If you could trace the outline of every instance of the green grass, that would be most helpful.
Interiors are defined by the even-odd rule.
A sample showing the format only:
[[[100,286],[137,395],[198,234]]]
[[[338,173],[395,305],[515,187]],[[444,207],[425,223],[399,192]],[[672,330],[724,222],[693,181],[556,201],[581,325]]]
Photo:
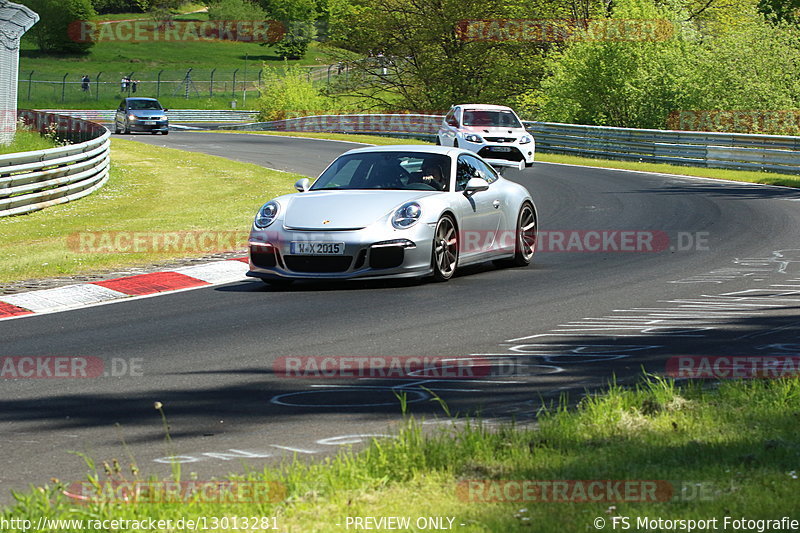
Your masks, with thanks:
[[[455,517],[455,531],[491,533],[525,531],[593,531],[596,517],[605,519],[604,531],[611,531],[612,516],[629,517],[636,525],[636,518],[695,519],[724,518],[777,519],[795,512],[800,458],[800,382],[796,380],[757,380],[721,383],[717,388],[677,387],[673,382],[650,376],[634,389],[613,386],[607,391],[586,396],[574,410],[559,406],[539,413],[537,429],[506,426],[492,430],[472,420],[434,432],[423,432],[420,423],[410,419],[396,439],[376,441],[359,453],[348,451],[314,464],[296,462],[235,478],[282,483],[286,489],[286,500],[275,503],[242,503],[222,505],[193,500],[182,504],[159,504],[94,502],[78,506],[59,494],[65,480],[17,496],[18,503],[1,516],[37,520],[40,516],[68,519],[119,519],[278,516],[281,531],[308,533],[342,531],[347,516],[399,517],[444,516]],[[497,483],[507,480],[642,480],[659,482],[656,501],[621,501],[612,494],[613,501],[594,502],[554,501],[534,497],[517,502],[487,501],[463,489],[468,481]],[[107,474],[92,472],[89,477],[99,485],[106,479],[135,479],[125,463],[107,467]],[[172,474],[188,479],[186,471]],[[420,531],[412,526],[398,531]]]
[[[180,245],[140,253],[120,253],[129,247],[129,241],[105,245],[97,235],[96,247],[83,247],[95,253],[81,252],[79,236],[91,232],[122,232],[125,236],[137,231],[159,236],[169,232],[237,232],[236,248],[244,251],[246,235],[256,211],[270,197],[293,191],[292,185],[300,176],[267,169],[257,165],[236,162],[218,157],[152,146],[114,138],[112,142],[112,167],[109,181],[102,189],[78,201],[21,216],[0,218],[0,283],[43,277],[55,277],[135,265],[150,264],[176,257],[207,255],[221,250],[217,244],[193,244],[188,240],[193,234],[180,237]],[[228,234],[222,233],[223,245]]]
[[[285,65],[320,66],[330,62],[323,46],[314,41],[302,60],[283,61],[272,47],[249,42],[224,40],[152,40],[137,42],[126,40],[99,41],[85,54],[55,54],[41,53],[29,37],[23,39],[20,49],[18,108],[55,108],[114,109],[122,96],[119,83],[122,76],[131,74],[133,79],[140,80],[136,95],[158,97],[170,107],[212,109],[228,109],[234,97],[242,110],[242,90],[249,89],[247,99],[255,101],[257,93],[254,87],[259,78],[258,73],[264,67],[282,69]],[[104,20],[149,19],[149,15],[138,13],[103,15]],[[207,21],[205,12],[176,16],[177,20]],[[182,98],[186,92],[182,83],[190,67],[193,85],[189,85],[189,99]],[[89,93],[82,91],[80,82],[83,75],[89,75],[92,81]],[[160,89],[156,81],[162,69]]]
[[[10,144],[6,145],[0,144],[0,154],[9,154],[19,152],[41,150],[55,147],[59,145],[53,139],[41,135],[37,132],[24,129],[18,129],[15,133],[14,139]]]

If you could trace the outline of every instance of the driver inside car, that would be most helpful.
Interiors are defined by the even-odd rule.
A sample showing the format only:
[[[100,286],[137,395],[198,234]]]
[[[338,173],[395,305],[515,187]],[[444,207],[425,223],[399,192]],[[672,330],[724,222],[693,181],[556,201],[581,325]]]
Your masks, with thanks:
[[[422,166],[422,182],[431,186],[440,191],[446,190],[447,186],[447,182],[444,178],[440,165],[437,164],[431,161],[425,161]]]

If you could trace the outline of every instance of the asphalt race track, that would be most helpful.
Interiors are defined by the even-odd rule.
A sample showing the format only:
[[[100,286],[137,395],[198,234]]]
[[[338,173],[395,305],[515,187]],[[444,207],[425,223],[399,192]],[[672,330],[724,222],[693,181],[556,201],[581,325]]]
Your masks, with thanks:
[[[324,455],[372,434],[386,434],[400,418],[397,394],[406,394],[411,412],[434,423],[443,413],[423,386],[439,395],[454,412],[481,409],[485,419],[529,418],[544,399],[606,383],[615,374],[620,380],[641,374],[641,368],[662,373],[670,356],[797,355],[800,351],[800,244],[800,190],[539,163],[530,169],[505,175],[527,186],[535,198],[545,239],[530,268],[501,270],[491,265],[470,268],[445,284],[397,282],[297,283],[287,291],[276,291],[255,280],[46,315],[0,321],[3,356],[96,356],[121,375],[90,379],[3,380],[2,385],[0,483],[2,503],[10,503],[9,491],[57,479],[83,481],[88,468],[75,452],[86,453],[98,462],[117,458],[125,466],[134,458],[143,473],[169,474],[168,456],[178,456],[185,472],[193,470],[203,479],[297,455],[310,457]],[[309,355],[354,356],[470,356],[509,371],[472,379],[435,380],[290,379],[272,374],[274,362],[280,357]],[[169,136],[129,136],[144,142],[218,155],[312,176],[352,144],[251,135],[173,131]],[[622,251],[614,247],[621,230],[656,236],[659,251]],[[168,447],[155,401],[163,402],[173,443]],[[593,231],[605,236],[599,251],[586,234]],[[132,363],[141,368],[141,376],[125,371]]]

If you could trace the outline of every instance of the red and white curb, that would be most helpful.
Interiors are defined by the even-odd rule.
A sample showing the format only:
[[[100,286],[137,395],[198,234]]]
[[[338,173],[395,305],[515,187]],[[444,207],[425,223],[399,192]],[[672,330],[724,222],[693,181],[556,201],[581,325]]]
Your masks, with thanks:
[[[102,304],[119,300],[156,295],[162,293],[219,285],[248,279],[245,274],[249,269],[246,258],[233,259],[178,268],[174,270],[143,274],[119,278],[0,296],[0,320],[61,311]]]

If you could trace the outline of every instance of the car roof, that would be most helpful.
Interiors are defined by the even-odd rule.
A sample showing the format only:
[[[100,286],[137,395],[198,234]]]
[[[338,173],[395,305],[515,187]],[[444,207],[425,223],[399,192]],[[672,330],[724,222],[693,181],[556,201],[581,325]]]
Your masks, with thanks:
[[[472,110],[485,110],[508,111],[513,111],[510,107],[498,105],[486,104],[457,104],[452,107],[459,107]]]
[[[125,99],[126,101],[133,100],[140,100],[155,101],[159,101],[155,98],[143,97],[126,97]]]
[[[477,156],[476,153],[462,148],[450,147],[435,145],[384,145],[382,146],[372,146],[350,150],[345,154],[377,152],[411,152],[446,155],[454,158],[463,153]]]

